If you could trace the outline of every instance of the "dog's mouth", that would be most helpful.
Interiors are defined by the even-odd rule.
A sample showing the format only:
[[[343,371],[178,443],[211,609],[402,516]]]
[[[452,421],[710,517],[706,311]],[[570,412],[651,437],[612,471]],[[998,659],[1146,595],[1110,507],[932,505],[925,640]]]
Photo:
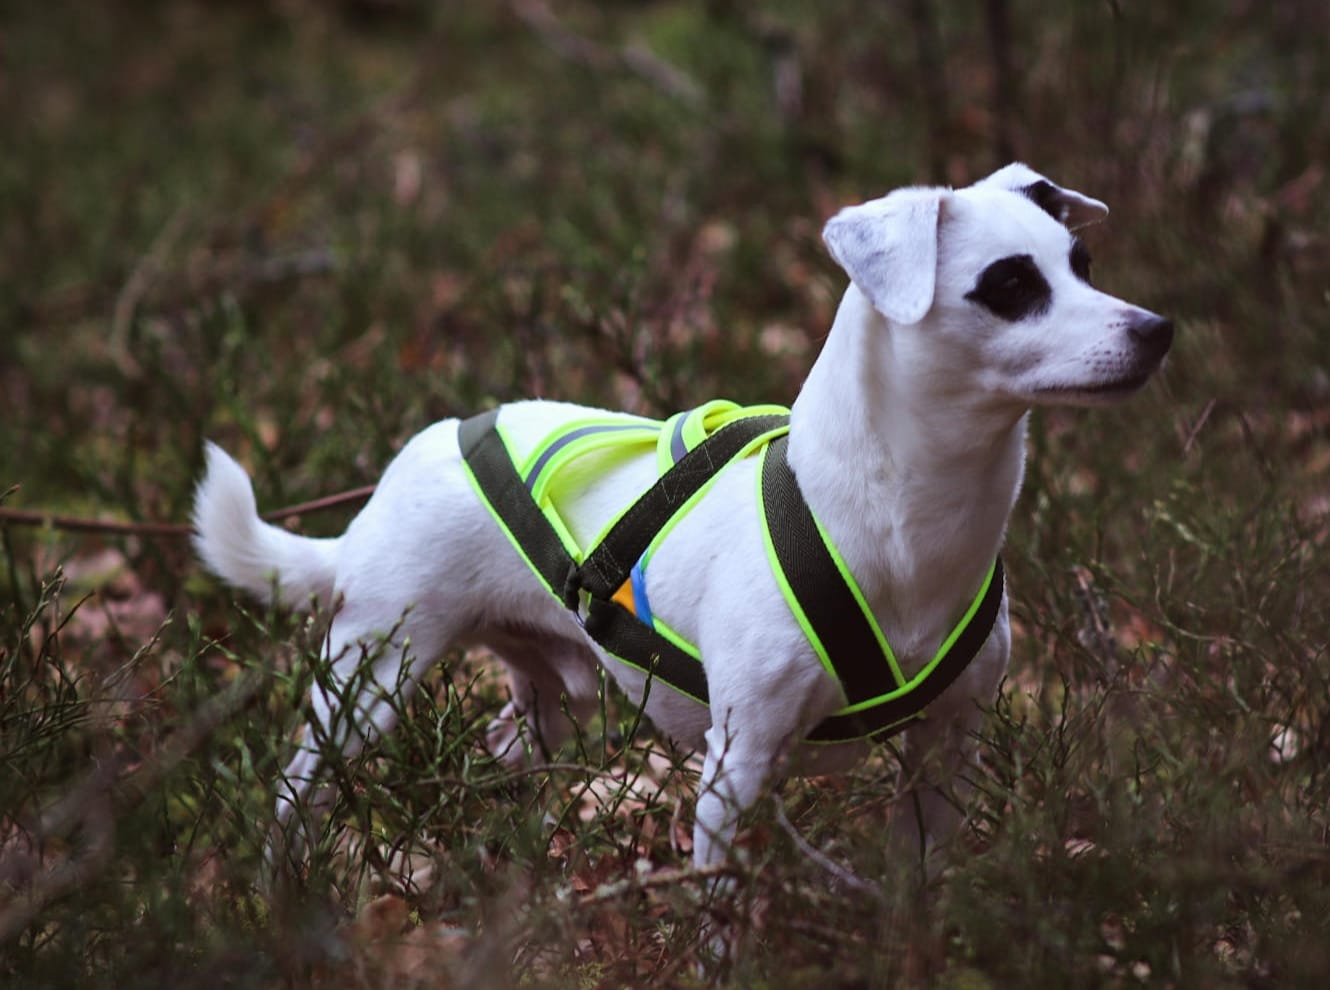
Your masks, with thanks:
[[[1140,390],[1150,379],[1153,369],[1150,371],[1109,381],[1084,384],[1063,384],[1049,386],[1038,390],[1038,397],[1046,401],[1065,402],[1088,401],[1111,401],[1117,398],[1125,398]]]

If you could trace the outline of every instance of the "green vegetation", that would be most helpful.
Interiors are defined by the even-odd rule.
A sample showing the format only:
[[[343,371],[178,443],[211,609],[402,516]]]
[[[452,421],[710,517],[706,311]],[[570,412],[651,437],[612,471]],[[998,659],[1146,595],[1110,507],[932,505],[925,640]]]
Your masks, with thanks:
[[[895,781],[890,752],[846,778],[794,782],[743,831],[735,895],[709,906],[742,933],[743,951],[730,972],[699,975],[705,885],[686,870],[694,763],[660,748],[612,701],[565,762],[541,774],[508,775],[485,755],[480,736],[503,691],[477,658],[453,657],[408,704],[402,732],[340,769],[334,813],[318,834],[308,869],[262,868],[274,794],[319,646],[318,625],[239,602],[199,571],[180,536],[94,534],[0,521],[0,986],[25,987],[691,986],[956,988],[1122,986],[1322,988],[1330,968],[1330,237],[1330,8],[1315,2],[1031,5],[844,2],[753,6],[722,0],[315,3],[109,0],[96,4],[0,3],[0,486],[3,508],[128,521],[185,521],[205,436],[246,461],[266,509],[371,483],[403,440],[432,420],[529,393],[661,413],[712,397],[789,402],[816,352],[843,284],[817,234],[835,207],[914,181],[968,182],[1012,156],[1113,206],[1110,222],[1088,231],[1099,284],[1178,320],[1178,343],[1161,378],[1121,409],[1037,415],[1030,473],[1008,542],[1016,653],[1010,679],[988,721],[972,822],[927,882],[882,843]],[[778,824],[783,814],[805,841],[859,881],[843,884]],[[308,533],[337,532],[350,509],[299,519]]]

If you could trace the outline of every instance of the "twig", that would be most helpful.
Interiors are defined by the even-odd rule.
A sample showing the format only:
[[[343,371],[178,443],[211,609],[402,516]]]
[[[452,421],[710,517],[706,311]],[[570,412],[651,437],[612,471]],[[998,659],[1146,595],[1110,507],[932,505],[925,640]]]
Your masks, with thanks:
[[[1071,570],[1076,583],[1074,594],[1089,620],[1078,633],[1078,641],[1101,664],[1101,683],[1106,684],[1116,675],[1118,668],[1118,643],[1099,591],[1095,585],[1092,573],[1086,567],[1076,566]]]
[[[14,509],[0,506],[0,524],[47,527],[57,530],[115,535],[136,535],[174,537],[187,537],[194,532],[192,525],[183,523],[133,522],[91,519],[44,512]],[[266,521],[273,522],[299,515],[304,515],[367,499],[375,491],[375,484],[358,488],[281,508],[261,515]]]
[[[1252,455],[1255,460],[1264,480],[1268,485],[1275,481],[1275,473],[1266,453],[1264,446],[1258,438],[1246,413],[1239,410],[1238,420],[1244,439],[1251,449]]]
[[[80,855],[65,857],[28,889],[0,907],[0,945],[24,930],[45,906],[87,886],[102,870],[112,855],[114,825],[108,795],[103,789],[89,795],[82,811],[81,820],[85,826],[86,842]],[[0,867],[8,868],[8,856]]]
[[[1196,421],[1188,432],[1183,444],[1182,453],[1184,457],[1189,454],[1201,430],[1208,421],[1217,405],[1217,399],[1211,398],[1206,404]]]
[[[642,44],[632,44],[617,52],[609,50],[570,29],[560,21],[544,0],[512,0],[511,8],[518,19],[534,31],[548,47],[562,58],[593,69],[603,70],[622,69],[638,76],[673,98],[691,107],[700,107],[704,93],[699,84],[681,70],[662,59]]]
[[[314,248],[304,251],[244,258],[213,264],[196,277],[177,280],[153,291],[151,281],[160,281],[161,270],[151,272],[153,278],[133,275],[113,301],[109,290],[102,286],[86,285],[63,290],[49,297],[29,303],[27,311],[32,322],[43,325],[59,325],[83,320],[109,304],[113,305],[113,325],[126,327],[112,334],[113,344],[123,353],[128,321],[134,313],[143,310],[166,315],[197,305],[198,300],[214,297],[223,292],[235,294],[329,273],[338,269],[338,262],[328,248]]]
[[[83,854],[60,861],[32,886],[0,908],[0,943],[22,931],[47,905],[83,887],[102,870],[112,856],[114,832],[114,811],[134,808],[166,776],[234,714],[246,705],[268,681],[268,674],[252,674],[234,683],[228,690],[204,703],[190,722],[166,740],[154,756],[139,769],[126,777],[118,776],[127,761],[125,757],[110,757],[43,814],[33,830],[40,841],[68,833],[81,824],[88,838]],[[9,867],[9,857],[0,860],[0,875]]]
[[[621,57],[624,66],[679,101],[691,107],[698,107],[702,104],[703,92],[699,85],[681,70],[662,59],[643,43],[637,42],[628,45],[622,50]]]
[[[583,907],[621,898],[626,894],[664,887],[686,884],[695,881],[703,881],[726,876],[738,876],[743,872],[736,866],[727,862],[708,866],[671,870],[663,870],[640,877],[636,875],[601,885],[578,900],[577,905]]]
[[[252,289],[262,289],[280,284],[328,274],[338,270],[338,261],[329,248],[313,248],[308,250],[249,258],[215,264],[196,279],[155,294],[147,302],[155,313],[168,315],[197,306],[199,299],[211,299],[223,293],[240,296]]]
[[[881,890],[831,859],[806,841],[797,831],[787,817],[784,805],[779,795],[773,793],[777,821],[804,856],[830,874],[847,887],[865,895],[885,906],[886,899]]]
[[[186,209],[178,207],[151,245],[147,253],[140,258],[117,297],[113,310],[109,340],[112,352],[118,355],[127,355],[129,331],[134,315],[162,269],[166,255],[171,252],[183,231],[188,214]]]
[[[240,214],[230,214],[216,223],[201,244],[215,254],[244,243],[249,232],[267,227],[275,214],[302,190],[311,178],[325,170],[329,162],[338,161],[368,146],[386,124],[419,102],[437,61],[426,57],[401,89],[355,118],[347,126],[317,143],[282,176],[259,202]],[[104,284],[84,284],[29,303],[25,309],[33,321],[43,324],[66,323],[85,319],[115,299],[117,311],[140,290],[134,283],[152,281],[144,276],[132,272],[118,294]],[[336,267],[330,251],[320,250],[261,259],[239,267],[240,286],[246,287],[320,274]],[[187,284],[161,294],[163,298],[151,305],[153,309],[175,310],[195,299],[235,286],[231,279],[238,274],[233,267],[219,266],[199,284]],[[174,218],[158,237],[158,243],[168,241]]]
[[[190,535],[192,527],[185,524],[142,522],[138,523],[91,519],[48,513],[0,507],[0,523],[27,526],[49,527],[53,529],[75,532],[100,533],[115,535],[141,535],[178,537]]]
[[[570,773],[595,779],[618,781],[624,778],[620,772],[613,770],[601,770],[585,763],[540,763],[527,767],[505,769],[500,773],[476,780],[455,776],[434,776],[421,778],[420,783],[445,788],[466,788],[476,790],[506,787],[524,778],[562,773]]]
[[[263,514],[262,518],[268,521],[278,521],[298,515],[306,514],[340,506],[350,502],[367,500],[376,489],[376,485],[361,486],[361,487],[289,506]]]

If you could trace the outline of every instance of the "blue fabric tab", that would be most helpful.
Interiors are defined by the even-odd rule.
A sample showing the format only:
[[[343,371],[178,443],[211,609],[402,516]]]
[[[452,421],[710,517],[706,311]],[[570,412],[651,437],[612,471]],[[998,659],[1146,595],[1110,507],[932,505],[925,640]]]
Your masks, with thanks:
[[[636,615],[639,621],[654,629],[653,617],[648,600],[646,591],[643,559],[639,559],[630,572],[630,578]]]

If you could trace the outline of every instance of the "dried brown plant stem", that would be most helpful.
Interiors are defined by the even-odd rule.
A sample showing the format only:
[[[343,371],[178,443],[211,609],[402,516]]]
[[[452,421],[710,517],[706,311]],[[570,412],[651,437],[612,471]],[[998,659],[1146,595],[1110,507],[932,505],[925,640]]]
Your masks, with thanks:
[[[114,849],[115,812],[136,806],[169,774],[228,719],[250,702],[269,679],[257,674],[241,678],[226,691],[203,704],[191,720],[169,738],[136,770],[122,777],[121,772],[128,761],[122,756],[110,755],[42,815],[32,828],[38,843],[68,834],[78,826],[84,840],[82,851],[61,860],[0,907],[0,944],[19,933],[50,903],[84,888],[110,861]],[[0,874],[6,871],[8,857],[0,861]]]
[[[0,524],[46,527],[64,531],[126,536],[131,535],[166,537],[187,537],[193,533],[193,526],[183,523],[135,522],[91,519],[51,513],[0,507]],[[295,516],[313,513],[368,499],[375,489],[376,485],[369,485],[285,507],[263,514],[263,518],[271,523]]]

